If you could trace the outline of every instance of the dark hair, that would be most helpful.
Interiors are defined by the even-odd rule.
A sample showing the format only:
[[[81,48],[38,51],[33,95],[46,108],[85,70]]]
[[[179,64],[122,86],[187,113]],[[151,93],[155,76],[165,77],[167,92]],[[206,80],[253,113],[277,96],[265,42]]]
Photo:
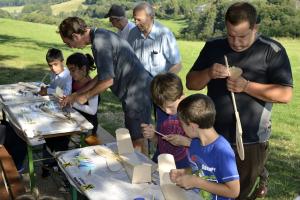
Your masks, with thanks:
[[[54,48],[50,48],[52,49],[49,49],[46,55],[46,61],[49,63],[54,61],[55,60],[63,61],[64,60],[63,55],[61,50]]]
[[[86,72],[88,76],[89,72],[89,71],[94,70],[96,68],[94,64],[94,60],[92,56],[89,54],[84,54],[80,53],[76,52],[78,53],[74,53],[67,58],[66,64],[68,65],[70,64],[75,66],[81,69],[85,66],[86,68]]]
[[[184,99],[180,102],[177,110],[179,119],[188,124],[191,122],[196,124],[202,129],[207,129],[213,127],[215,120],[216,112],[214,104],[210,97],[207,96],[202,94],[194,94]]]
[[[245,2],[239,2],[232,4],[228,9],[225,16],[225,20],[226,22],[228,21],[229,22],[233,25],[237,25],[242,22],[247,21],[248,21],[250,25],[250,29],[253,29],[254,26],[257,22],[257,12],[254,6],[249,3]]]
[[[87,26],[84,20],[78,17],[69,17],[65,19],[64,19],[59,26],[59,30],[58,31],[61,36],[65,38],[72,39],[73,39],[72,34],[74,33],[82,35],[86,32],[87,28]]]
[[[155,104],[159,106],[163,106],[166,101],[175,101],[180,98],[183,94],[183,86],[180,78],[176,75],[172,73],[162,73],[155,76],[151,83],[151,92],[152,98]]]

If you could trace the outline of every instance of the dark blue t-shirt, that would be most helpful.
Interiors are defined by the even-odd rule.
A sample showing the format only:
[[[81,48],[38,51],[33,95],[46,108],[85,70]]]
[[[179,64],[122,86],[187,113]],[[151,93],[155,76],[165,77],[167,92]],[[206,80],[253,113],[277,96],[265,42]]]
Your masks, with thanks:
[[[239,179],[239,176],[236,164],[235,155],[233,150],[228,142],[223,136],[219,136],[214,142],[203,147],[199,138],[194,138],[191,143],[189,150],[190,158],[192,163],[192,167],[193,173],[209,181],[217,183],[223,183]],[[211,194],[203,190],[200,190],[200,194],[204,199],[221,200],[228,200],[231,198],[222,197],[217,195]]]

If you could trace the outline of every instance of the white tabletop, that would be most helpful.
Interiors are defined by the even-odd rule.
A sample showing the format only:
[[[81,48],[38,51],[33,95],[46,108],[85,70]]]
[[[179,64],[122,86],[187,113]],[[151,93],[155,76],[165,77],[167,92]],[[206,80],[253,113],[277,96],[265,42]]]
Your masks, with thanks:
[[[105,157],[100,156],[93,151],[95,147],[91,146],[83,148],[71,150],[64,152],[58,152],[57,160],[62,170],[66,175],[72,185],[76,187],[76,189],[84,194],[89,200],[124,200],[131,200],[140,197],[151,200],[165,200],[160,188],[158,172],[156,170],[152,175],[152,183],[135,184],[131,184],[124,168],[122,168],[118,171],[110,171],[106,161]],[[154,164],[151,160],[139,152],[135,152],[140,160],[147,163]],[[192,191],[185,191],[189,198],[194,200],[201,199],[199,195]],[[116,151],[116,143],[110,143],[105,146]]]

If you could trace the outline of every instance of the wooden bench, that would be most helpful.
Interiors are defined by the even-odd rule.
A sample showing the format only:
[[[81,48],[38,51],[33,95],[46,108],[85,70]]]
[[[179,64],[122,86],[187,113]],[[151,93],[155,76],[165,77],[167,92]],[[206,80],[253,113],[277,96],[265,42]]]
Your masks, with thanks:
[[[23,194],[25,194],[25,188],[23,183],[11,157],[8,153],[3,145],[0,145],[0,194],[1,200],[8,200],[15,199],[19,196]]]

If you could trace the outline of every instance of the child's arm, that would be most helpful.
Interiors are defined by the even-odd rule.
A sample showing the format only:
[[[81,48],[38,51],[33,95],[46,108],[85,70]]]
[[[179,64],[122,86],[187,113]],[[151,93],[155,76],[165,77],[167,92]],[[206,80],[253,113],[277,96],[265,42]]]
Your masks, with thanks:
[[[146,124],[142,123],[141,125],[142,131],[144,138],[149,139],[153,142],[156,143],[157,143],[157,136],[154,131],[155,129],[155,127],[151,124]]]
[[[98,95],[97,95],[93,97],[88,100],[88,105],[82,104],[80,104],[76,102],[71,106],[75,108],[76,108],[76,109],[88,114],[93,115],[95,115],[97,113],[98,107]]]
[[[189,147],[191,143],[191,138],[186,137],[181,135],[175,134],[170,134],[162,138],[163,139],[171,143],[172,145],[177,146],[184,146]]]
[[[230,198],[235,198],[239,195],[240,189],[240,183],[238,179],[223,183],[217,183],[209,181],[206,180],[200,177],[193,175],[187,175],[181,174],[180,176],[176,176],[172,181],[176,183],[178,185],[186,189],[195,188],[199,188],[214,194]]]

